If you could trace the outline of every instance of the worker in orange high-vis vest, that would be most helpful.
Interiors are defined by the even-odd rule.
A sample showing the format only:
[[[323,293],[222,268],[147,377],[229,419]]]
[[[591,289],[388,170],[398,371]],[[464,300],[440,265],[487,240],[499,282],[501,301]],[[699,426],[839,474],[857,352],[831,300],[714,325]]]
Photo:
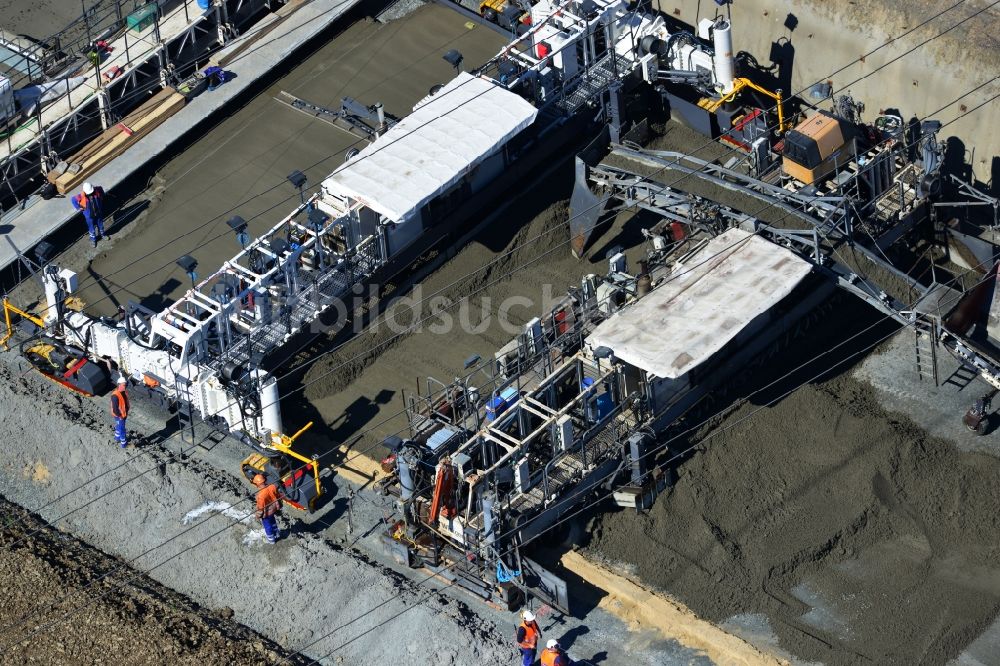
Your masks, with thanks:
[[[562,649],[557,640],[551,638],[546,644],[546,648],[541,652],[540,661],[541,666],[571,666],[568,656]]]
[[[126,391],[127,387],[127,378],[123,375],[118,378],[116,389],[112,392],[110,401],[111,413],[115,420],[115,439],[123,449],[127,447],[127,442],[126,419],[128,415],[130,404],[128,396]]]
[[[251,482],[259,489],[256,496],[256,515],[262,524],[267,542],[272,545],[278,540],[279,532],[276,517],[282,507],[281,499],[276,485],[267,483],[265,477],[261,474],[256,474]]]
[[[104,226],[105,215],[104,210],[104,189],[98,186],[94,186],[88,182],[84,182],[81,193],[72,197],[71,202],[74,208],[81,211],[87,224],[90,238],[94,247],[97,247],[98,241],[105,235]]]
[[[516,641],[522,657],[522,666],[534,666],[538,643],[541,638],[541,631],[535,620],[535,615],[529,610],[522,611],[522,623],[517,627],[516,637]]]

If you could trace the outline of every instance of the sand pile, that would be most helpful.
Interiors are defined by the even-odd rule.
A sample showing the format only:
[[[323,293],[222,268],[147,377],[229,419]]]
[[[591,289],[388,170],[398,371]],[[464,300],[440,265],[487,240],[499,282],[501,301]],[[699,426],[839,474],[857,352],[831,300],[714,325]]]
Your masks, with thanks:
[[[905,419],[880,409],[870,386],[842,376],[822,384],[805,386],[770,409],[747,403],[709,430],[708,445],[682,466],[676,488],[657,502],[648,516],[622,511],[598,518],[592,534],[591,553],[624,564],[645,582],[670,591],[706,618],[721,622],[740,614],[764,614],[784,648],[801,657],[831,664],[882,663],[941,663],[954,656],[990,624],[1000,610],[1000,569],[996,569],[1000,461],[987,455],[958,453],[950,443],[930,437]]]

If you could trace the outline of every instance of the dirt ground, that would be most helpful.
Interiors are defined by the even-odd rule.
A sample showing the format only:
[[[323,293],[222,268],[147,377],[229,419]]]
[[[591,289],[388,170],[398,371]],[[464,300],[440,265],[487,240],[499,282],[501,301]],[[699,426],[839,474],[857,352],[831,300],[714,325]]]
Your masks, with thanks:
[[[4,603],[0,605],[0,624],[3,628],[0,651],[6,664],[39,663],[54,664],[104,663],[111,654],[117,664],[132,665],[170,662],[179,664],[232,663],[255,664],[306,663],[306,659],[296,656],[270,640],[232,620],[233,612],[227,608],[215,613],[127,567],[119,572],[122,562],[62,532],[47,527],[36,516],[0,497],[0,550],[0,586],[4,591]],[[31,634],[37,628],[40,635],[15,646],[14,638]],[[40,606],[53,609],[47,616],[31,616]],[[73,619],[56,623],[64,614]],[[51,621],[53,626],[40,629]]]

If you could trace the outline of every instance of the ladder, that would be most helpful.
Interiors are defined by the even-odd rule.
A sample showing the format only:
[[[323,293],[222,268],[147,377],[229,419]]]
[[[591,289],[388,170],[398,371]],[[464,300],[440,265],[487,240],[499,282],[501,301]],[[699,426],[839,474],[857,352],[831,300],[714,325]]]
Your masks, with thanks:
[[[937,339],[935,322],[919,314],[915,314],[914,327],[916,368],[918,377],[921,381],[932,379],[935,386],[939,386],[939,381],[937,357]]]
[[[194,411],[190,391],[191,381],[179,373],[175,373],[174,377],[178,426],[178,432],[183,443],[191,445],[195,444],[195,434]],[[189,359],[184,362],[188,368],[190,363]]]

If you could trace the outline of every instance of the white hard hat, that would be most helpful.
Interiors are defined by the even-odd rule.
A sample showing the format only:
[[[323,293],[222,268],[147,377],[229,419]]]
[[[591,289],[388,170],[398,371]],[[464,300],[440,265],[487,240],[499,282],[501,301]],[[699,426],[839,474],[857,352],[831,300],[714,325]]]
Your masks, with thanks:
[[[549,639],[546,644],[546,647],[550,649],[555,648],[559,645],[558,641],[555,639]]]
[[[521,613],[524,620],[530,622],[535,620],[535,615],[529,610],[525,610]]]
[[[92,194],[94,191],[94,186],[88,182],[84,182],[82,186],[83,192],[88,195]]]
[[[128,382],[128,380],[126,376],[122,375],[120,375],[117,380],[117,384],[120,385],[129,383]]]

